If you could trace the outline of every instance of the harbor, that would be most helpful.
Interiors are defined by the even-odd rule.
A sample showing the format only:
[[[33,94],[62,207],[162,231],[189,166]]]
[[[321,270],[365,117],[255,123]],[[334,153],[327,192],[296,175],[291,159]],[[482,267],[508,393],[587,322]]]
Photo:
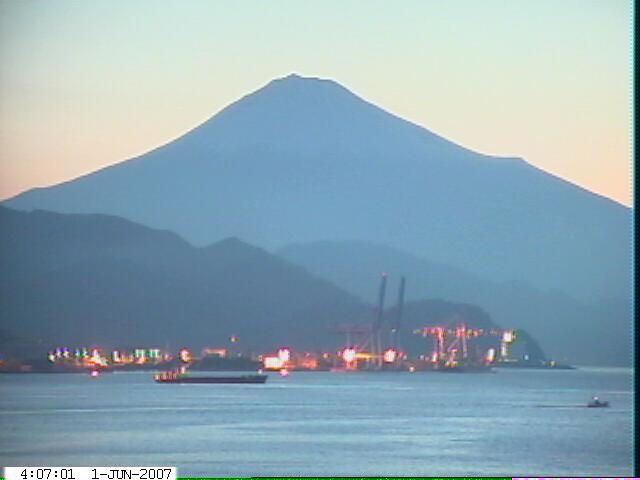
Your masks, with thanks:
[[[627,369],[585,367],[574,371],[500,370],[497,374],[475,375],[352,371],[344,374],[316,371],[295,371],[285,377],[270,371],[266,384],[188,385],[163,385],[155,383],[150,372],[119,371],[93,379],[85,375],[0,375],[0,417],[4,429],[14,434],[0,440],[5,464],[26,465],[36,457],[44,464],[87,465],[134,464],[171,462],[182,476],[331,476],[337,473],[347,476],[503,476],[506,464],[512,477],[534,471],[542,476],[631,476],[632,434],[628,416],[632,414],[631,370]],[[584,408],[594,394],[611,402],[609,408]],[[606,436],[606,449],[593,436]]]
[[[501,369],[527,369],[570,370],[576,368],[568,364],[546,359],[527,333],[514,329],[505,329],[490,325],[486,328],[469,325],[465,320],[455,316],[442,323],[433,323],[414,329],[409,333],[423,339],[419,351],[410,352],[401,346],[400,336],[407,327],[403,323],[403,312],[406,281],[403,276],[400,280],[397,302],[390,315],[384,316],[388,274],[381,273],[377,304],[369,323],[344,324],[334,327],[333,332],[343,338],[341,347],[331,350],[307,351],[284,345],[273,351],[246,350],[241,347],[241,340],[236,334],[230,334],[225,345],[207,346],[197,351],[185,347],[174,353],[167,348],[151,347],[126,348],[93,346],[57,347],[47,353],[46,360],[42,358],[30,363],[26,362],[0,360],[0,373],[67,373],[145,370],[176,371],[187,368],[191,371],[244,371],[259,370],[280,372],[309,371],[351,372],[355,371],[388,372],[488,373]]]

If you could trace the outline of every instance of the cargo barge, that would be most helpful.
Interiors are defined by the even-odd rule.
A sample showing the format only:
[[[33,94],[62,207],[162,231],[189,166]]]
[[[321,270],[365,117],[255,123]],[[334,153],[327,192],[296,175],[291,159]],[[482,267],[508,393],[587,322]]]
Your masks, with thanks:
[[[269,376],[258,374],[252,375],[230,376],[191,376],[183,374],[177,374],[171,372],[154,375],[155,382],[160,383],[183,384],[264,384]]]

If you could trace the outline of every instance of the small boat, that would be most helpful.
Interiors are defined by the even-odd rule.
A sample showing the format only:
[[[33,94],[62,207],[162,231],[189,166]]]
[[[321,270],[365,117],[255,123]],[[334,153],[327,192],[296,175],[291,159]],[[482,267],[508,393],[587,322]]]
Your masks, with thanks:
[[[268,376],[258,374],[252,375],[230,376],[190,376],[182,373],[174,372],[165,372],[154,376],[155,382],[160,383],[183,384],[261,384],[266,382]]]
[[[609,407],[609,402],[607,401],[602,401],[600,400],[596,397],[594,397],[592,401],[590,401],[587,405],[588,408],[602,408]]]

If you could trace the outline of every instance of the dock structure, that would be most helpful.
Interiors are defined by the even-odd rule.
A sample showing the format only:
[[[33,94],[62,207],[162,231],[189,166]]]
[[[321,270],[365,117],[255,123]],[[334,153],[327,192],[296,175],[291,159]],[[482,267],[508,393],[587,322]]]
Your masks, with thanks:
[[[378,370],[398,367],[405,357],[399,347],[399,334],[402,324],[402,320],[406,282],[405,278],[401,277],[398,295],[398,302],[392,322],[385,328],[384,308],[387,286],[388,274],[384,271],[380,276],[380,281],[377,304],[374,310],[374,318],[370,323],[350,324],[344,324],[337,327],[332,331],[346,335],[344,349],[339,353],[344,364],[344,368],[348,370],[362,369],[369,370]],[[387,338],[388,333],[388,345],[383,345],[383,337]]]
[[[414,330],[414,334],[433,338],[433,347],[429,361],[434,368],[447,368],[469,363],[482,364],[490,364],[496,361],[509,361],[509,348],[516,338],[515,330],[509,329],[480,329],[468,327],[464,322],[457,320],[451,325],[433,325]],[[499,356],[496,355],[496,348],[488,348],[480,358],[473,358],[470,352],[470,342],[481,337],[492,337],[499,341]]]

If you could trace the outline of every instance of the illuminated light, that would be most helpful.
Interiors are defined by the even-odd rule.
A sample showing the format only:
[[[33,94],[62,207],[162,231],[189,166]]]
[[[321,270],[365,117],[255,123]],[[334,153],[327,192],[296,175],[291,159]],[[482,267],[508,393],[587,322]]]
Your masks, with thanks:
[[[120,353],[116,350],[115,349],[112,353],[112,358],[115,363],[119,363],[121,362],[121,358]]]
[[[300,367],[305,368],[303,369],[316,370],[318,367],[318,361],[317,359],[312,357],[307,357],[309,358],[305,358],[300,364]]]
[[[283,368],[284,364],[280,357],[274,356],[265,356],[263,360],[263,366],[265,369],[272,370],[278,370]]]
[[[431,357],[431,361],[434,363],[436,363],[438,359],[438,355],[437,352],[433,352]]]
[[[410,373],[414,373],[416,369],[414,368],[416,367],[413,366],[409,367],[409,371]]]
[[[513,342],[515,339],[515,332],[512,330],[507,330],[503,332],[502,341],[505,342],[510,343]]]
[[[384,362],[388,363],[392,363],[396,360],[397,356],[397,351],[393,349],[389,349],[384,352],[383,357]]]
[[[229,337],[229,339],[231,342],[232,343],[236,343],[240,340],[239,339],[236,335],[233,335]]]
[[[94,349],[93,348],[91,357],[89,360],[90,363],[97,364],[102,364],[103,362],[100,353],[98,349]]]
[[[263,369],[258,369],[258,374],[262,374],[263,373]]]
[[[288,370],[283,368],[284,369],[281,369],[279,373],[280,373],[281,376],[285,377],[289,375],[291,373]]]
[[[228,354],[228,353],[227,349],[223,348],[205,348],[202,352],[203,357],[204,356],[215,356],[221,358],[226,358]]]
[[[374,360],[376,357],[377,356],[372,353],[368,352],[360,352],[356,353],[356,359],[359,360]]]
[[[487,363],[491,363],[495,361],[496,353],[496,352],[495,348],[490,348],[487,352],[486,359]]]
[[[343,360],[347,363],[351,363],[355,361],[357,357],[357,353],[355,349],[351,348],[347,348],[343,350],[342,355]]]
[[[189,363],[193,360],[193,356],[190,350],[186,348],[184,348],[180,350],[179,355],[181,361],[185,363]]]
[[[290,350],[287,348],[282,348],[278,350],[278,358],[284,363],[288,362],[290,359]]]
[[[90,375],[90,376],[96,378],[94,377],[98,377],[100,373],[99,372],[98,370],[91,370]]]
[[[47,355],[49,361],[53,363],[55,362],[56,358],[56,357],[55,353],[51,352]]]

